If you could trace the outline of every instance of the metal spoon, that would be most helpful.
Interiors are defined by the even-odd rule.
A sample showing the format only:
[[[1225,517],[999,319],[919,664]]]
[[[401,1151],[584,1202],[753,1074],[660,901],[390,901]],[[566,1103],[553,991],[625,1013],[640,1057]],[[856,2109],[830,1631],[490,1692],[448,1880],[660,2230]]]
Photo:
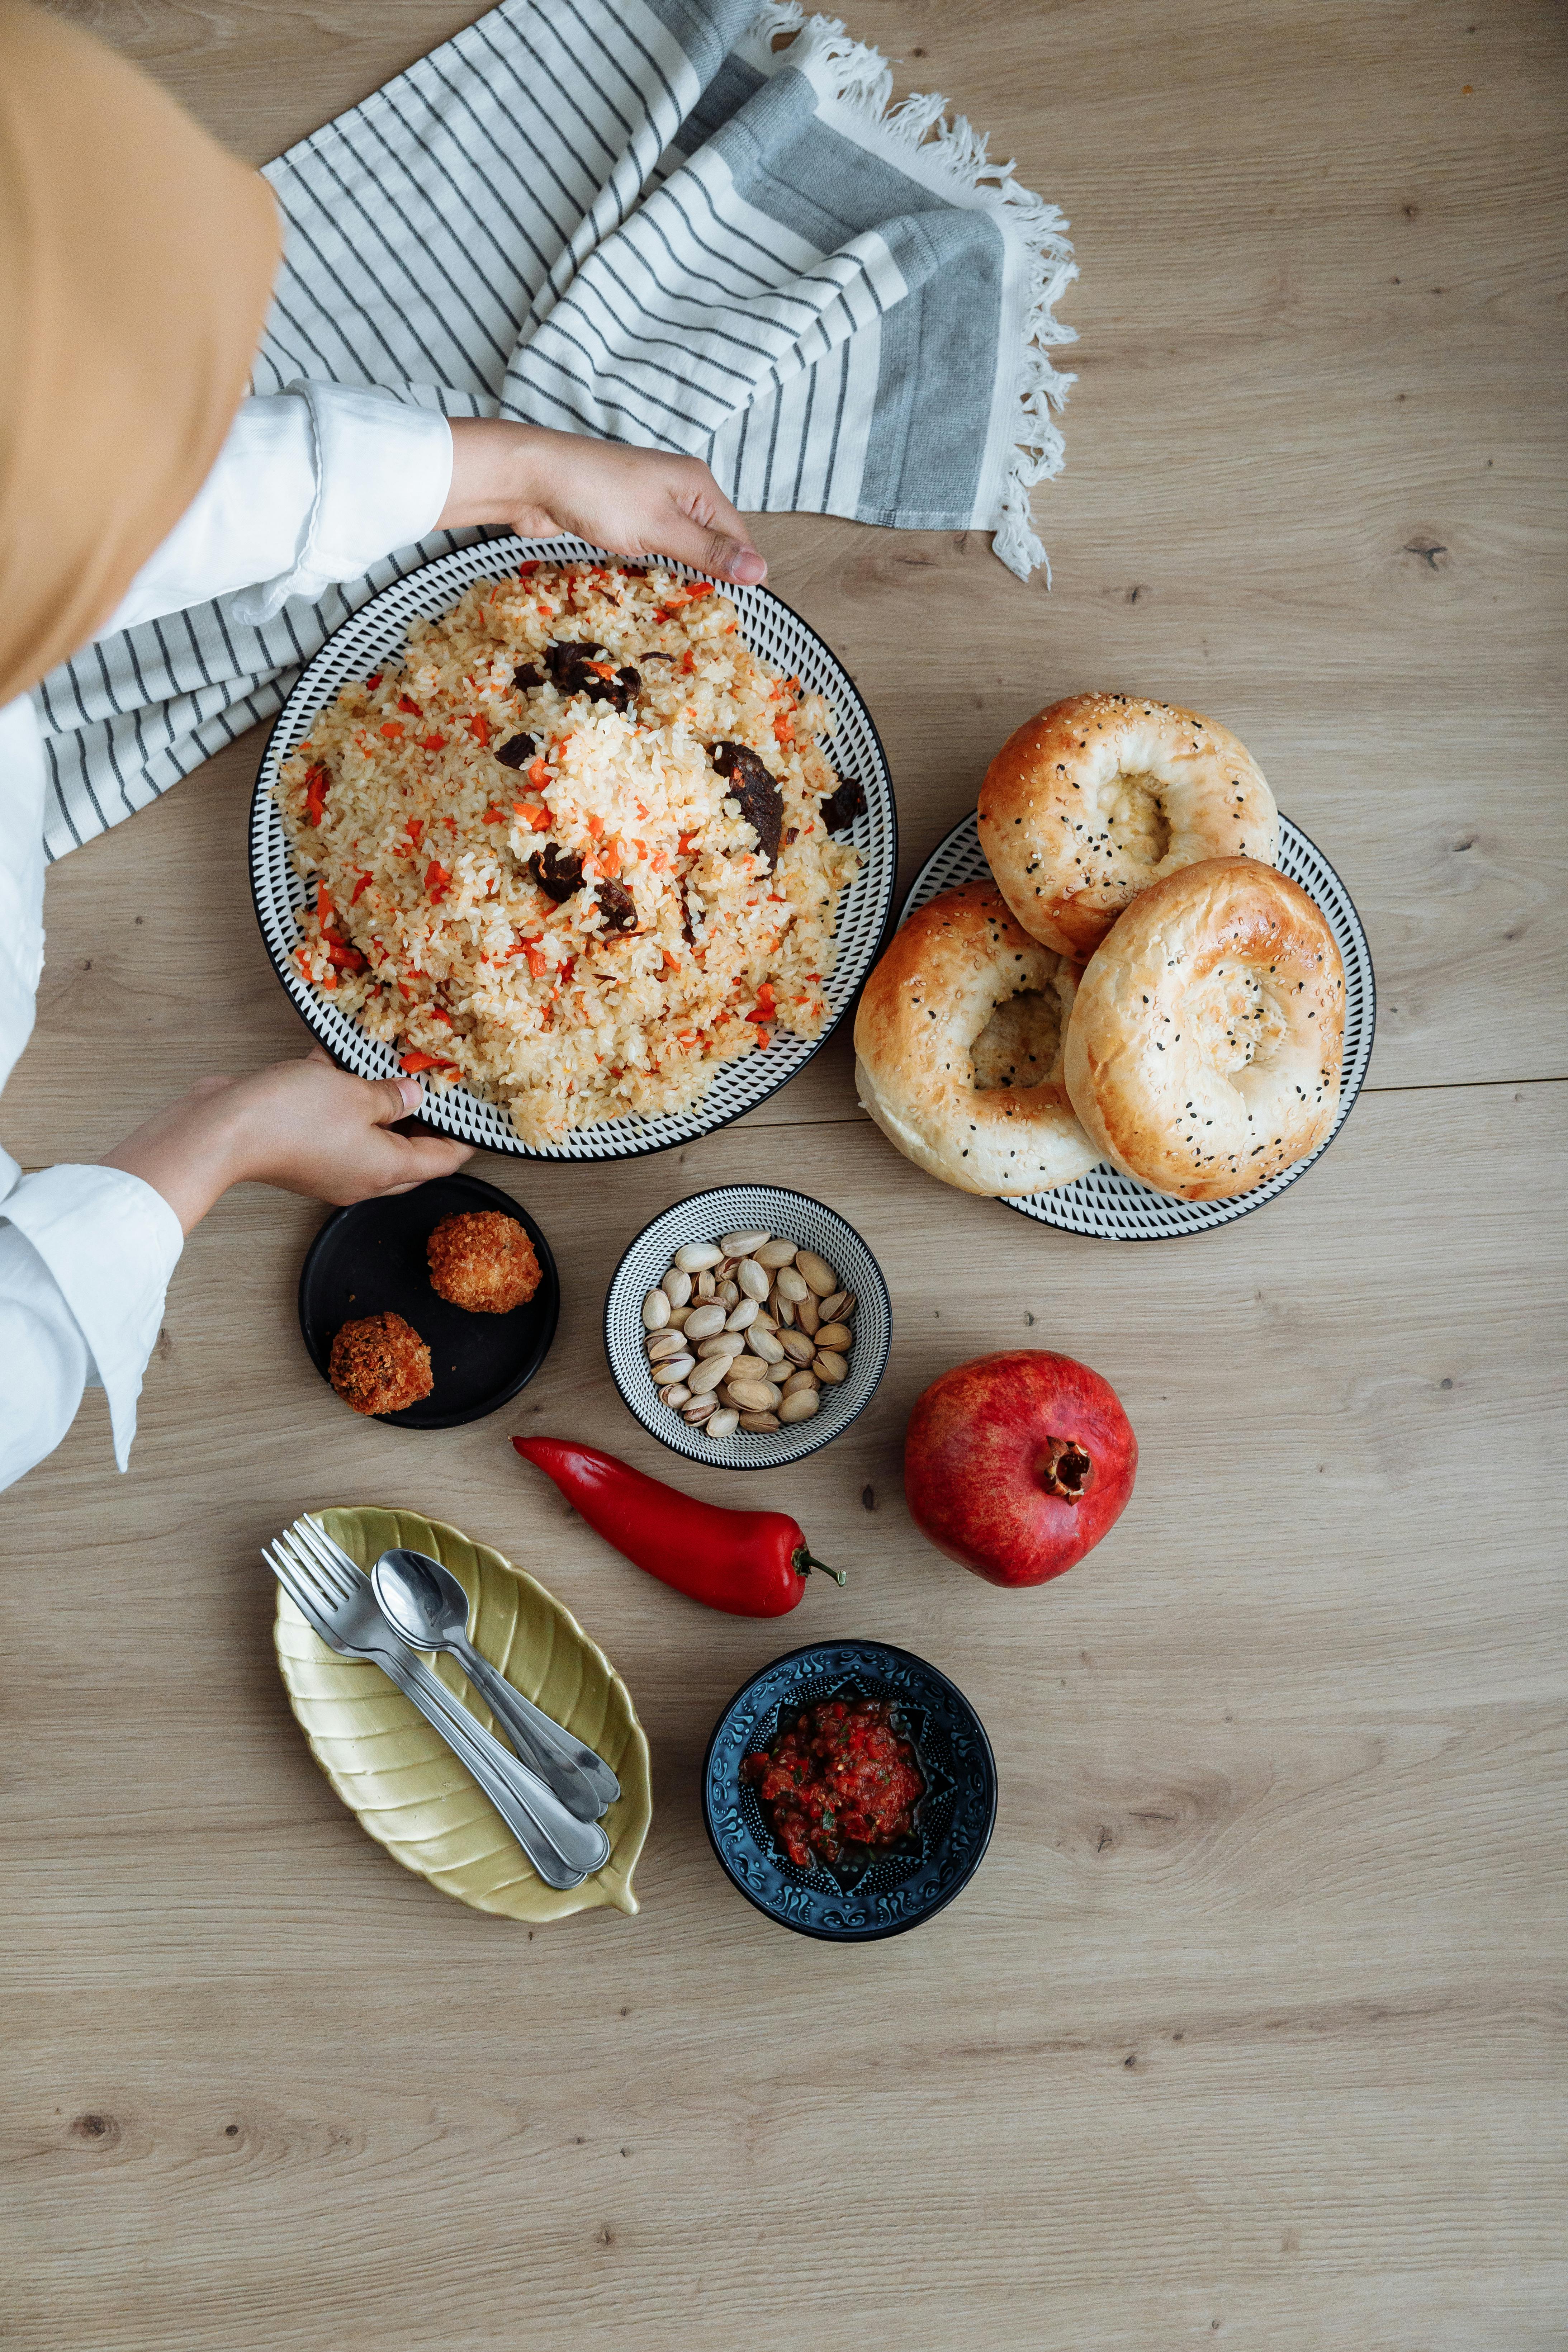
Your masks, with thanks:
[[[375,1597],[384,1615],[410,1644],[422,1651],[448,1653],[456,1657],[508,1735],[521,1759],[534,1769],[574,1816],[585,1822],[598,1821],[621,1793],[619,1781],[602,1759],[517,1691],[468,1639],[468,1598],[461,1583],[442,1563],[416,1550],[395,1547],[381,1554],[371,1573]]]

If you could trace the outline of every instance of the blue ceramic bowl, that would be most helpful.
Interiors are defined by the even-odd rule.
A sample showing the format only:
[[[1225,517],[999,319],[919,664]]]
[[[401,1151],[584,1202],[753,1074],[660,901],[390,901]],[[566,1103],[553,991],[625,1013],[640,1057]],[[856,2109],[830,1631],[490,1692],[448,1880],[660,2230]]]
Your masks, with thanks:
[[[984,1727],[963,1695],[936,1668],[903,1649],[866,1641],[810,1644],[774,1660],[738,1692],[719,1717],[704,1759],[702,1788],[705,1823],[720,1864],[743,1895],[777,1924],[826,1941],[866,1942],[901,1933],[935,1915],[963,1889],[981,1864],[994,1825],[998,1777]],[[926,1784],[909,1842],[805,1871],[791,1864],[742,1768],[745,1758],[771,1745],[783,1717],[822,1700],[839,1696],[891,1700],[916,1750]]]

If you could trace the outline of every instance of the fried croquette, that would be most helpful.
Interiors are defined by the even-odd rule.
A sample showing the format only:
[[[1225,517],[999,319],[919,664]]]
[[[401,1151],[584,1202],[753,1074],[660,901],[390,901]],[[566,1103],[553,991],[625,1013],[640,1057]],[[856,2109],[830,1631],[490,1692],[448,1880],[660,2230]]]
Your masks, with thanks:
[[[337,1332],[331,1348],[329,1376],[335,1391],[356,1412],[372,1416],[396,1412],[427,1397],[434,1390],[430,1349],[400,1314],[389,1311],[348,1322]]]
[[[505,1314],[531,1299],[542,1279],[542,1270],[528,1234],[516,1220],[496,1210],[450,1214],[437,1223],[427,1241],[427,1258],[432,1286],[447,1302],[470,1312]]]

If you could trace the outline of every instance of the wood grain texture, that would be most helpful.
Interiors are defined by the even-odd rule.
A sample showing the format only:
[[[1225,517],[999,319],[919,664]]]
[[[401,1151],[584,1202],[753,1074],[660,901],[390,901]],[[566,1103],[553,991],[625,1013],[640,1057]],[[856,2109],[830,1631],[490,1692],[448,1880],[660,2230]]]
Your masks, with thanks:
[[[1560,2352],[1568,2294],[1564,2035],[1563,1255],[1568,1255],[1562,686],[1562,15],[1531,0],[1506,5],[857,0],[852,28],[900,59],[900,86],[940,87],[1070,214],[1082,266],[1067,473],[1037,499],[1057,584],[1012,583],[980,541],[765,518],[774,582],[847,659],[889,742],[910,870],[965,807],[1000,736],[1050,696],[1099,683],[1191,701],[1232,723],[1358,898],[1383,1000],[1372,1086],[1324,1162],[1273,1206],[1202,1240],[1119,1248],[1054,1234],[919,1177],[856,1111],[842,1039],[759,1115],[693,1148],[616,1169],[483,1166],[551,1234],[565,1293],[556,1350],[512,1418],[423,1438],[357,1421],[327,1395],[297,1339],[292,1284],[319,1210],[247,1187],[200,1229],[175,1276],[130,1478],[112,1479],[99,1396],[58,1455],[0,1503],[14,1638],[6,1685],[0,2181],[9,2254],[0,2339],[22,2352],[414,2352],[621,2345],[668,2352],[879,2340],[900,2351]],[[653,1745],[656,1816],[637,1881],[644,1914],[529,1931],[469,1914],[400,1872],[360,1832],[313,1768],[276,1679],[258,1542],[300,1508],[337,1499],[409,1504],[495,1544],[555,1590],[626,1674]],[[893,1288],[894,1353],[862,1421],[783,1481],[701,1476],[715,1499],[785,1504],[852,1578],[773,1628],[699,1612],[605,1551],[504,1444],[511,1425],[572,1432],[691,1484],[619,1406],[604,1371],[598,1316],[620,1250],[655,1213],[699,1187],[779,1175],[834,1202],[875,1248]],[[900,1641],[952,1672],[988,1724],[1002,1770],[997,1837],[965,1897],[921,1932],[865,1951],[816,1948],[770,1927],[727,1887],[699,1825],[697,1770],[721,1704],[769,1655],[831,1630]],[[254,932],[242,859],[252,740],[51,874],[39,1029],[5,1098],[5,1141],[28,1164],[96,1152],[200,1068],[252,1066],[303,1042]],[[998,1345],[1039,1343],[1086,1357],[1116,1382],[1142,1446],[1134,1503],[1092,1558],[1042,1593],[998,1593],[931,1554],[903,1513],[899,1444],[911,1399],[946,1364]],[[353,100],[473,13],[464,5],[117,0],[75,8],[258,159]]]

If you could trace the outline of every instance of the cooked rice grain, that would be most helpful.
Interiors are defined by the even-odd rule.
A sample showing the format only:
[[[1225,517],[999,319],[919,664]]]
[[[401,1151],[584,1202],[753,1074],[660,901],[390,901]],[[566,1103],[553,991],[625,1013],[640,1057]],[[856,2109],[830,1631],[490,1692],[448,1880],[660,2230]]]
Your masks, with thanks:
[[[603,1119],[682,1112],[702,1098],[723,1066],[767,1046],[776,1021],[807,1039],[821,1034],[839,897],[861,861],[825,831],[821,804],[838,782],[816,740],[835,726],[827,706],[749,651],[729,597],[660,570],[542,563],[498,583],[479,582],[445,615],[411,624],[405,663],[346,686],[281,768],[277,794],[299,871],[317,887],[296,957],[303,976],[438,1087],[458,1082],[508,1107],[521,1140],[537,1146]],[[748,745],[782,788],[784,840],[774,871],[710,752],[718,741]],[[537,881],[527,861],[552,845],[554,860],[582,859],[583,885],[558,904]],[[584,666],[545,665],[552,646],[587,643],[603,649]],[[614,674],[629,664],[638,679],[624,711],[589,689],[626,697]]]

